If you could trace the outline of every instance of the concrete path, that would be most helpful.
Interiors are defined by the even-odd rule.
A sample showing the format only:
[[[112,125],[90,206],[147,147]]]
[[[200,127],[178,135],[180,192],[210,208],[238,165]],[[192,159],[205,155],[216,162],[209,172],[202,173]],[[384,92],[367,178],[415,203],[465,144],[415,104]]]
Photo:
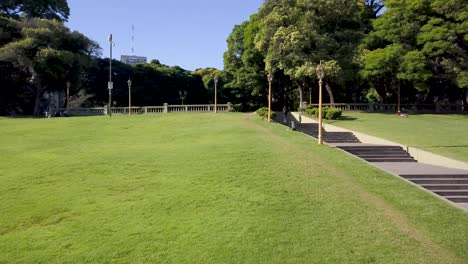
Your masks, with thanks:
[[[422,160],[427,162],[428,164],[422,162],[418,159],[418,155],[413,155],[406,146],[393,142],[342,128],[325,124],[323,129],[327,132],[353,133],[361,143],[338,142],[334,143],[326,142],[329,146],[338,148],[353,156],[366,160],[372,165],[382,170],[394,175],[402,178],[409,182],[418,186],[425,191],[429,192],[457,207],[461,208],[468,211],[468,164],[437,155],[427,152],[422,156]],[[297,125],[297,130],[317,139],[318,122],[314,119],[305,116],[301,116],[297,113],[293,113],[289,115],[289,121],[294,121],[303,125]],[[375,162],[373,161],[385,160],[386,157],[395,162]],[[400,156],[405,155],[403,158],[404,162],[398,162]],[[381,160],[371,156],[376,155],[383,158]],[[348,149],[358,149],[354,152]],[[412,157],[416,156],[416,161]]]

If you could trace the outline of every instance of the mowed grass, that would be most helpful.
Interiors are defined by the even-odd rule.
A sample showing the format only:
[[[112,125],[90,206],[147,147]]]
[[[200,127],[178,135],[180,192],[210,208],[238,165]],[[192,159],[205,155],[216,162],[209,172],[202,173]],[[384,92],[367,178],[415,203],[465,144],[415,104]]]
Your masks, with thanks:
[[[98,117],[59,119],[0,119],[0,263],[290,263],[468,263],[468,213],[449,204],[393,176],[384,173],[335,149],[318,145],[310,138],[287,130],[282,126],[261,121],[258,117],[248,114],[171,114],[167,115]]]
[[[432,114],[410,115],[406,118],[400,117],[395,114],[369,113],[352,112],[343,112],[343,120],[332,121],[328,123],[342,127],[380,137],[406,145],[415,147],[455,159],[468,162],[468,115],[434,115]]]

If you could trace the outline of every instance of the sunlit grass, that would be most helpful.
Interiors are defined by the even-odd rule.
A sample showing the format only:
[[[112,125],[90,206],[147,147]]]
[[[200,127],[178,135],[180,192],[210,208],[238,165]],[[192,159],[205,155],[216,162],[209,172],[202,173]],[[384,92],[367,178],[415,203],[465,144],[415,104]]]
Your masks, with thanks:
[[[343,263],[466,263],[468,259],[468,214],[393,176],[384,173],[337,150],[324,146],[317,146],[313,140],[301,134],[285,130],[283,126],[265,123],[255,116],[239,114],[170,114],[146,116],[127,116],[56,119],[0,119],[0,263],[81,263],[85,262],[100,263]]]
[[[344,119],[330,122],[335,125],[376,136],[388,139],[402,144],[420,148],[455,159],[468,162],[468,115],[410,115],[407,117],[400,117],[395,114],[367,113],[350,112],[344,112]]]

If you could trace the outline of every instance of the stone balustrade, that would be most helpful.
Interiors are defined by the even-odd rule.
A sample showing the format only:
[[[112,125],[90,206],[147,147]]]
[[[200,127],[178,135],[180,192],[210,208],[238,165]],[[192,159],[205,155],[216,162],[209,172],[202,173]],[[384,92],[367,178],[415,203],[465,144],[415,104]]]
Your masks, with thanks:
[[[132,115],[149,114],[158,114],[180,112],[196,112],[200,113],[207,112],[214,112],[215,105],[172,105],[164,104],[164,106],[155,106],[135,107],[131,107],[131,110],[127,107],[112,107],[111,111],[113,115],[128,115],[130,110]],[[108,115],[108,107],[95,107],[93,108],[74,108],[70,109],[68,114],[72,116],[89,116]],[[226,104],[221,104],[217,105],[217,112],[229,112],[233,111],[232,105],[230,103]],[[58,112],[64,112],[67,110],[65,108],[61,108]]]

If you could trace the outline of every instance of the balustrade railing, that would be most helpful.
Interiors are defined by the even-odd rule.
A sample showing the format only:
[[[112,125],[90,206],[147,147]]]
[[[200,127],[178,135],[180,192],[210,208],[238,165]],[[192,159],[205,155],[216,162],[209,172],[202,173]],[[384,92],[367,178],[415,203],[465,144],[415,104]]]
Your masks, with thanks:
[[[457,113],[461,112],[468,111],[468,105],[454,104],[401,104],[400,108],[402,112],[411,113]],[[336,103],[334,104],[323,104],[323,107],[334,107],[342,110],[343,111],[352,111],[375,112],[398,112],[398,104],[375,104],[371,103],[367,104],[356,104]],[[318,108],[319,104],[311,104],[312,107]]]
[[[213,105],[168,105],[166,104],[163,106],[132,107],[130,109],[127,107],[112,107],[111,111],[113,115],[128,115],[130,110],[132,115],[149,114],[156,114],[176,112],[214,112],[215,106]],[[96,107],[94,108],[75,108],[69,109],[68,114],[74,116],[83,116],[104,115],[108,114],[108,107]],[[227,112],[232,111],[232,106],[229,104],[224,104],[220,105],[217,105],[217,112]],[[66,108],[62,108],[57,110],[62,113],[66,112]]]

